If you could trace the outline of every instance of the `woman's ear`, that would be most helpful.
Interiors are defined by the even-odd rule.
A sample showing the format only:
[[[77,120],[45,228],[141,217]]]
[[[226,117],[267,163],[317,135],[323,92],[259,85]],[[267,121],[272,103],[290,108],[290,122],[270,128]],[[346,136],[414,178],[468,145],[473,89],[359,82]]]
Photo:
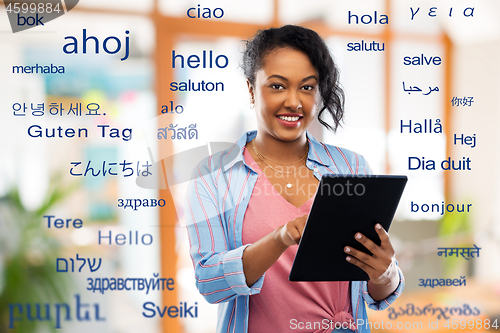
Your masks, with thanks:
[[[250,103],[252,108],[254,107],[255,101],[254,88],[250,81],[248,79],[246,80],[248,89],[250,96]]]

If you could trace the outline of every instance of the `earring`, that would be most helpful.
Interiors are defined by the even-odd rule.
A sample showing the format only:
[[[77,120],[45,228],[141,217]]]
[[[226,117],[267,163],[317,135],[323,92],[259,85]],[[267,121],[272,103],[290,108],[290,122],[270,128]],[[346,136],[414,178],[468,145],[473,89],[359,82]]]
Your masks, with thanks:
[[[255,106],[255,101],[253,97],[251,97],[250,103],[250,107],[253,109]]]

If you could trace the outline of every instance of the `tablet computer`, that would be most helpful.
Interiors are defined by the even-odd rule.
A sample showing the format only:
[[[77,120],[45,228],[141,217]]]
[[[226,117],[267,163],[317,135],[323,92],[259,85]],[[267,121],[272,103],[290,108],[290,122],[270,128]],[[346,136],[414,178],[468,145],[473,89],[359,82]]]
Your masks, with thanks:
[[[324,175],[321,180],[307,221],[299,245],[289,277],[289,281],[358,281],[369,280],[369,276],[360,268],[346,261],[345,246],[349,246],[372,255],[365,247],[354,238],[356,233],[360,232],[380,246],[380,240],[375,230],[375,224],[379,223],[388,231],[407,181],[407,176],[369,175]]]

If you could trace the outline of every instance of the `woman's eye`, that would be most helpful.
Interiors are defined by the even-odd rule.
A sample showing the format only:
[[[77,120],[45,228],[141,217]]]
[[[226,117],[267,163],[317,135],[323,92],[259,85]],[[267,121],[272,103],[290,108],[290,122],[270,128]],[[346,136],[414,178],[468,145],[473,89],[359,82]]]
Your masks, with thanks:
[[[284,89],[284,87],[280,84],[273,84],[272,83],[271,88],[278,90]]]
[[[307,91],[312,90],[314,89],[314,86],[308,85],[302,87],[303,90],[309,90]]]

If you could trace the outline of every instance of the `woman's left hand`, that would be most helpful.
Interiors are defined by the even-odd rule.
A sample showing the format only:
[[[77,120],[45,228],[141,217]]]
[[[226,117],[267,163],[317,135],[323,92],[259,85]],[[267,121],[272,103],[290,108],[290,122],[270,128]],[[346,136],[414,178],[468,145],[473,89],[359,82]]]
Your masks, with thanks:
[[[373,287],[369,289],[374,299],[383,299],[390,295],[397,287],[399,283],[399,275],[396,267],[395,252],[389,238],[389,236],[380,224],[376,224],[375,229],[381,241],[381,245],[379,246],[359,232],[355,235],[355,239],[366,247],[373,255],[370,255],[347,246],[343,250],[348,254],[346,260],[359,267],[365,271],[369,275],[371,284],[381,286],[375,288],[373,296],[372,291]]]

